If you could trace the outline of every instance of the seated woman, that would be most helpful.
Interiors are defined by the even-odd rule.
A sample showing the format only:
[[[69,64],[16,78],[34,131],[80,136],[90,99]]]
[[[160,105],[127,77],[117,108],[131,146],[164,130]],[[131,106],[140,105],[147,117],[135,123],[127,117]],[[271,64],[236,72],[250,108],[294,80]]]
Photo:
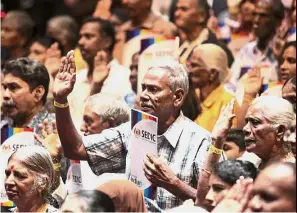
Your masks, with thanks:
[[[248,110],[246,117],[246,124],[243,129],[245,136],[246,151],[255,153],[262,161],[259,167],[262,170],[270,161],[278,161],[295,162],[295,159],[291,149],[290,145],[284,141],[285,132],[290,129],[293,122],[296,118],[292,105],[284,99],[276,96],[262,96],[255,99],[252,103]]]
[[[294,77],[296,77],[296,41],[292,41],[292,42],[287,43],[284,47],[283,51],[281,55],[280,67],[279,76],[281,81],[286,81]]]
[[[5,188],[8,198],[16,204],[16,208],[11,210],[15,212],[46,212],[50,213],[59,211],[52,206],[57,204],[51,194],[54,183],[54,168],[49,152],[42,147],[38,146],[28,146],[19,149],[9,157],[7,168],[5,171],[6,176],[5,181]]]

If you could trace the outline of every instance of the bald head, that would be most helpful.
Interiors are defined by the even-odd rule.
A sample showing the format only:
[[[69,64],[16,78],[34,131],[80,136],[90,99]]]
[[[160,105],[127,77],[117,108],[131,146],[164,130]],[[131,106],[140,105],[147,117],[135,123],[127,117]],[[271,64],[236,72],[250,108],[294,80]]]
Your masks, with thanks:
[[[206,65],[207,70],[211,70],[213,69],[215,70],[220,74],[218,75],[220,82],[223,82],[228,74],[228,59],[227,55],[224,50],[220,47],[214,44],[202,44],[195,48],[193,52],[193,56],[195,56],[199,57],[202,63]]]

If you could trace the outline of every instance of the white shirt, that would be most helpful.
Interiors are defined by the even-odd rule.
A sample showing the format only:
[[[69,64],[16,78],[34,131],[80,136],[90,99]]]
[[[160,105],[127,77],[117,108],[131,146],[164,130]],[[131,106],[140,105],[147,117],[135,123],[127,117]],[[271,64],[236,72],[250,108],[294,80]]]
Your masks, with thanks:
[[[110,69],[109,75],[104,82],[103,86],[100,93],[102,94],[106,94],[112,97],[124,99],[124,96],[132,91],[131,85],[129,79],[130,74],[130,70],[120,65],[116,59],[114,59],[109,63]],[[76,78],[76,82],[72,93],[68,96],[68,100],[70,108],[72,119],[78,130],[82,122],[84,108],[85,102],[89,96],[91,91],[91,85],[88,79],[88,69],[83,69],[77,73]]]

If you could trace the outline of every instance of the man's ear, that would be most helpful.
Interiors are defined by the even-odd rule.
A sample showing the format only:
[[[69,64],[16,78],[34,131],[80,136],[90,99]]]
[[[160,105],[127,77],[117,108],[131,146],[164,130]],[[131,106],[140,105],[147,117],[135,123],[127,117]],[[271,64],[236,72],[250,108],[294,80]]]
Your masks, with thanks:
[[[116,123],[114,118],[112,117],[110,117],[107,121],[103,123],[103,125],[106,130],[108,128],[112,128],[116,127]]]
[[[185,98],[185,93],[183,89],[179,88],[174,92],[174,98],[173,102],[175,107],[181,106],[183,102],[183,101]]]
[[[219,76],[218,77],[219,73],[216,69],[210,69],[209,73],[210,73],[209,77],[209,81],[212,82],[214,82]]]
[[[42,99],[45,93],[45,89],[44,87],[40,85],[41,86],[36,87],[33,91],[34,99],[36,103],[40,102]]]

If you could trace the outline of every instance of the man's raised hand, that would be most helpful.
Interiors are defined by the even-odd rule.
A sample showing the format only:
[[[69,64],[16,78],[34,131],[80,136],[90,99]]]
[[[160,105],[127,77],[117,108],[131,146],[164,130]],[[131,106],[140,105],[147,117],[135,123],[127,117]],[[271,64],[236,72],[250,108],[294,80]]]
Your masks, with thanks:
[[[66,101],[67,97],[72,91],[73,90],[76,79],[76,70],[74,58],[74,51],[72,50],[68,52],[66,57],[64,57],[60,65],[59,71],[55,78],[53,92],[55,99],[55,100],[63,102]]]

